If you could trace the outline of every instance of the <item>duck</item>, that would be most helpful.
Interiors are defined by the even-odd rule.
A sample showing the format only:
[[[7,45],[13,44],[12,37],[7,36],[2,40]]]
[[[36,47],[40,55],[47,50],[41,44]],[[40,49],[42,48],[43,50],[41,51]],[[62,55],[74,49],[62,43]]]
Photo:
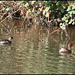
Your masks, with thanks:
[[[11,39],[12,41],[13,37],[8,37],[10,38],[2,40],[1,39],[0,44],[11,44]]]
[[[71,48],[73,45],[72,44],[68,44],[68,48],[66,48],[64,47],[59,50],[59,53],[71,53],[72,51],[71,52]]]

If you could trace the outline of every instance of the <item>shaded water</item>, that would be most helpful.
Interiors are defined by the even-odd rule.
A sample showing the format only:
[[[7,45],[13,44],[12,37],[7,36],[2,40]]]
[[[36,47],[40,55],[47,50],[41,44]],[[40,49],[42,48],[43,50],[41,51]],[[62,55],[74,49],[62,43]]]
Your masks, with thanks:
[[[69,27],[69,34],[70,38],[66,37],[62,32],[57,32],[56,34],[56,32],[51,35],[48,34],[48,32],[44,31],[43,32],[38,30],[30,29],[29,29],[26,31],[20,28],[13,29],[11,33],[4,32],[0,32],[0,40],[6,38],[8,38],[10,35],[14,37],[14,38],[11,45],[7,46],[0,46],[0,74],[75,74],[75,37],[74,39],[75,35],[75,27],[71,27],[70,29]],[[71,43],[69,42],[73,43],[73,52],[70,56],[70,54],[63,55],[59,54],[59,48],[63,46],[67,46],[68,43]]]

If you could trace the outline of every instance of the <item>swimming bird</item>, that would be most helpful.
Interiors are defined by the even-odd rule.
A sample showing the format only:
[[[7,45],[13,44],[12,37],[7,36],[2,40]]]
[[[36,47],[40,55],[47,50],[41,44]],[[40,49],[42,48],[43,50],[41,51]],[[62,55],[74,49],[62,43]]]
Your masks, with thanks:
[[[71,53],[71,48],[73,45],[72,44],[68,44],[68,48],[66,48],[64,47],[59,50],[59,53]]]
[[[13,37],[8,37],[10,38],[2,40],[1,39],[0,44],[11,44],[11,39],[12,41]]]

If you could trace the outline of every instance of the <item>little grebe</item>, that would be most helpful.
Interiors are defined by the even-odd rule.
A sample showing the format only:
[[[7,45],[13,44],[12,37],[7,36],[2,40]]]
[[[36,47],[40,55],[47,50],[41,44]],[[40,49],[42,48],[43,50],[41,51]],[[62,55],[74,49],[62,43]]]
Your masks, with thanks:
[[[8,39],[2,40],[1,39],[0,44],[11,44],[11,39],[12,41],[13,37],[9,37]]]
[[[59,50],[59,53],[71,53],[71,50],[72,44],[68,44],[68,48],[66,48],[64,47]]]

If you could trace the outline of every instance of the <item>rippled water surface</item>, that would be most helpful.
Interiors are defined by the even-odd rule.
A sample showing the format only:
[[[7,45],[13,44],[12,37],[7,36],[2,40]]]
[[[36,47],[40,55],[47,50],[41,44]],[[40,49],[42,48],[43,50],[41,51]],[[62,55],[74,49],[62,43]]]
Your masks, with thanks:
[[[27,31],[26,31],[22,29],[17,28],[12,30],[11,34],[6,32],[0,32],[0,40],[6,38],[8,38],[10,35],[14,37],[13,41],[12,39],[12,44],[10,45],[0,45],[0,74],[75,74],[75,27],[71,27],[69,30],[69,37],[71,38],[66,37],[62,32],[58,33],[60,32],[56,33],[56,32],[51,35],[50,36],[47,32],[43,31],[45,32],[40,31],[40,34],[38,30],[30,29]],[[73,43],[73,53],[71,54],[67,54],[63,55],[59,54],[59,48],[65,45],[66,47],[68,43],[66,42],[70,42]]]

